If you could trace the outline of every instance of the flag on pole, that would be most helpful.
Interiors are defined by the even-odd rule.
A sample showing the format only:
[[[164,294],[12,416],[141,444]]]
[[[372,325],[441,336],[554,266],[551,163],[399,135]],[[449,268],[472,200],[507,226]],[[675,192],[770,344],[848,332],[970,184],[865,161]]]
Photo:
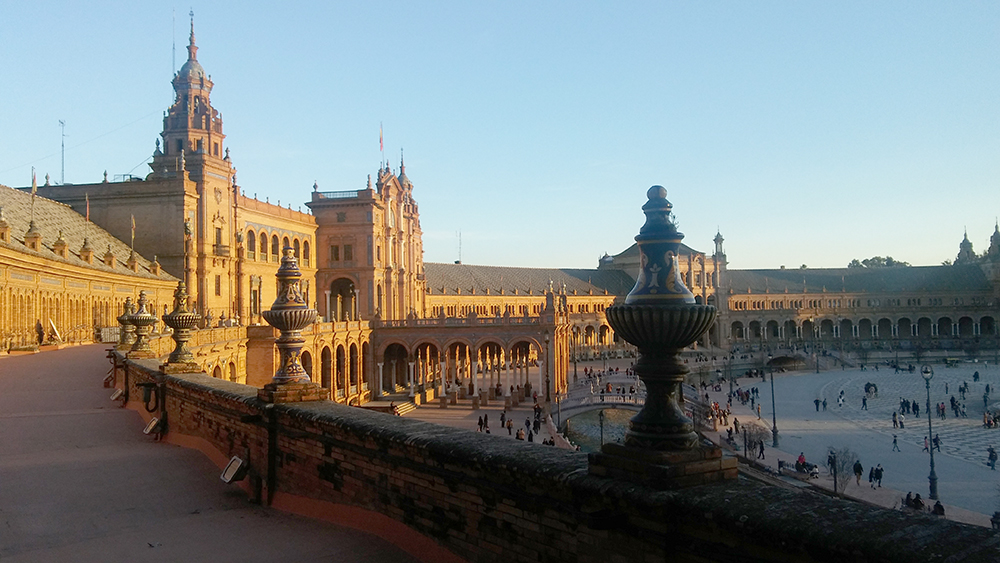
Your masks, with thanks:
[[[30,205],[30,222],[33,223],[33,213],[36,191],[37,193],[37,184],[35,170],[32,166],[32,187]]]
[[[380,122],[379,140],[380,144],[380,152],[384,152],[383,134],[382,123]]]
[[[134,241],[136,224],[135,223],[134,215],[135,214],[131,215],[131,245],[133,251],[134,249]]]
[[[86,209],[86,213],[85,218],[86,216],[86,220],[89,224],[89,193],[87,193],[86,195],[85,193]]]

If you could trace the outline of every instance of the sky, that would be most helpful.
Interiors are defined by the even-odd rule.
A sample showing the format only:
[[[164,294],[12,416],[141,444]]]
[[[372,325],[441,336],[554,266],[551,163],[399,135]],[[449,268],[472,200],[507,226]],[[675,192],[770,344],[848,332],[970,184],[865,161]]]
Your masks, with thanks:
[[[247,195],[304,208],[315,181],[323,191],[362,189],[380,165],[379,128],[383,128],[386,161],[397,171],[402,150],[420,212],[426,261],[513,266],[593,268],[601,255],[627,249],[644,220],[640,208],[650,185],[664,185],[687,245],[710,254],[717,229],[723,234],[730,268],[845,267],[851,259],[886,255],[918,265],[934,265],[955,257],[965,229],[977,252],[985,251],[1000,211],[1000,3],[990,2],[329,2],[222,2],[186,3],[0,1],[0,185],[30,186],[31,168],[62,181],[59,120],[65,120],[65,182],[86,183],[124,174],[144,176],[172,96],[171,75],[186,59],[190,12],[193,8],[199,61],[215,82],[211,103],[221,112],[239,183]]]

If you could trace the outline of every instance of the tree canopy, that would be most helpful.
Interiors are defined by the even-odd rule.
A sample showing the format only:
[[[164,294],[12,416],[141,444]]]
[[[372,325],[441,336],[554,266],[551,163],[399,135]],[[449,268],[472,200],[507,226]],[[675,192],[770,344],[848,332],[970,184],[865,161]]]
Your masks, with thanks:
[[[873,268],[896,267],[908,267],[912,265],[908,262],[896,260],[890,256],[885,257],[875,256],[874,257],[862,260],[854,259],[848,264],[848,268]]]

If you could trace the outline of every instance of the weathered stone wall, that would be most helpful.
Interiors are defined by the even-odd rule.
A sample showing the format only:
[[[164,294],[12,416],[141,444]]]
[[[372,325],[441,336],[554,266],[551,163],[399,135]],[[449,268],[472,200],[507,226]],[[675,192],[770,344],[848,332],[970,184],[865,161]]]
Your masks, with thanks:
[[[127,362],[131,398],[141,398],[138,382],[156,380],[165,386],[169,441],[201,448],[220,464],[234,454],[248,460],[252,475],[242,483],[252,498],[378,534],[426,561],[611,561],[869,561],[911,563],[915,561],[1000,561],[1000,537],[990,530],[833,499],[816,494],[783,489],[745,479],[675,492],[660,492],[626,482],[589,475],[587,455],[387,415],[325,401],[273,406],[258,401],[254,388],[197,374],[166,376],[156,373],[156,362]]]

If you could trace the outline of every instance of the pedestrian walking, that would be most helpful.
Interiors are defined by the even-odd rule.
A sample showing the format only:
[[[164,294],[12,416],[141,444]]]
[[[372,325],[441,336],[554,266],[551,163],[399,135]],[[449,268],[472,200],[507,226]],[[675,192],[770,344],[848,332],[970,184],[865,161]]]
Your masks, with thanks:
[[[878,488],[881,488],[881,483],[884,471],[881,465],[882,464],[878,464],[875,470],[875,474],[874,475],[876,484]]]
[[[817,412],[819,412],[819,409],[821,402],[818,398],[814,400],[815,407]]]
[[[513,426],[512,421],[511,419],[507,419],[506,423],[506,427],[508,430],[508,434],[512,436],[512,430]]]
[[[761,439],[758,444],[759,448],[758,459],[765,459],[764,450],[764,441]]]
[[[870,467],[868,478],[870,486],[873,490],[875,487],[875,479],[874,475],[875,469],[874,467]]]
[[[899,429],[904,429],[904,420],[905,416],[901,413],[900,412],[898,421],[899,423]]]
[[[998,455],[992,444],[988,448],[988,462],[991,470],[995,470],[995,466]]]
[[[867,402],[867,398],[865,395],[862,399],[862,410],[868,410]]]
[[[479,416],[478,421],[478,431],[482,432],[484,423],[482,416]]]
[[[897,412],[894,411],[892,417],[893,428],[896,429],[898,428],[898,417]]]
[[[757,405],[756,410],[757,410],[757,414],[759,421],[761,418],[761,409],[760,405]]]
[[[860,486],[860,480],[863,474],[863,467],[859,460],[857,460],[854,465],[853,468],[856,478],[857,485]]]
[[[941,442],[938,434],[935,434],[932,441],[933,441],[933,448],[940,452],[940,444]]]
[[[825,411],[827,410],[827,400],[824,398],[822,402],[822,406],[824,412]]]
[[[897,435],[893,434],[893,440],[892,444],[893,446],[892,451],[901,451],[898,445]]]
[[[922,450],[923,451],[930,451],[929,448],[929,443],[928,438],[926,435],[924,438],[924,446]]]

